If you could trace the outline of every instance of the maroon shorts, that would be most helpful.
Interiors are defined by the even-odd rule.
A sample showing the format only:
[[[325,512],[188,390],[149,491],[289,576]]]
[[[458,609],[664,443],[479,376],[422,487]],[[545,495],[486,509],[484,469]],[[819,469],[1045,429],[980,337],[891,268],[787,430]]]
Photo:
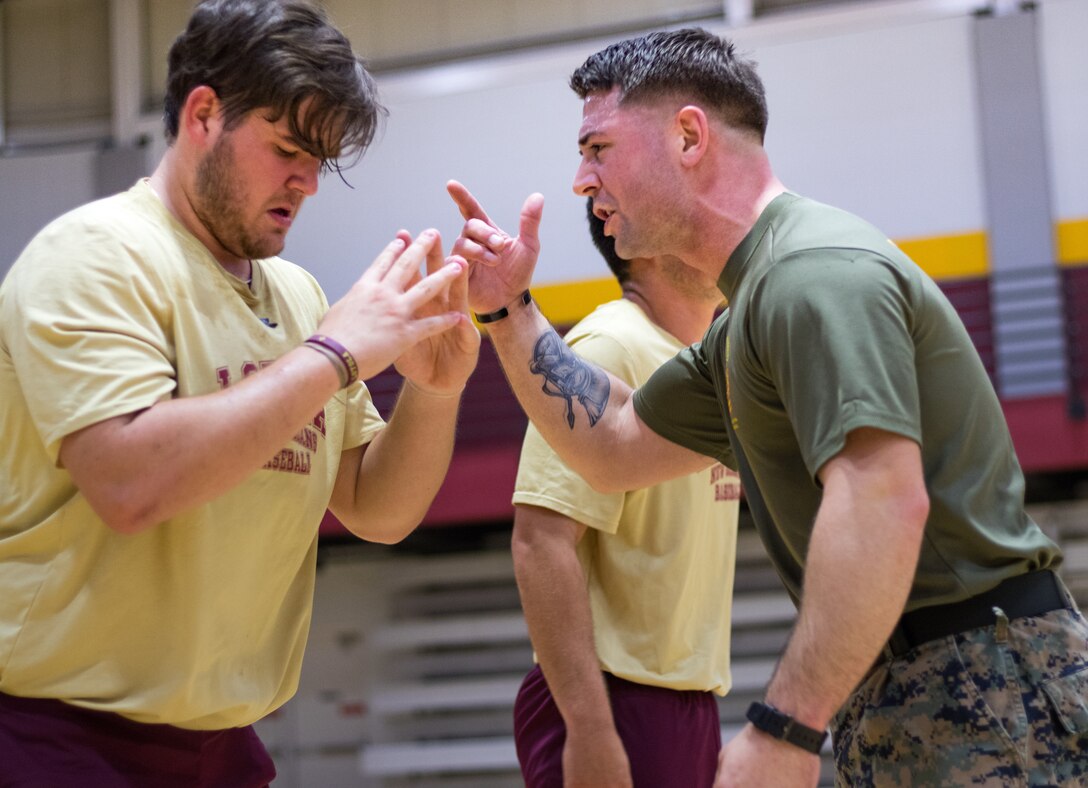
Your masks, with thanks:
[[[84,788],[256,788],[267,786],[276,775],[274,764],[252,727],[210,731],[194,731],[161,724],[142,724],[112,713],[84,709],[53,699],[22,698],[0,693],[0,788],[56,788],[63,785]]]
[[[616,728],[627,752],[635,788],[659,788],[663,786],[708,787],[713,784],[721,742],[717,702],[711,692],[679,691],[633,683],[604,673]],[[514,709],[514,731],[518,758],[527,788],[563,788],[562,755],[565,739],[565,725],[538,664],[526,677],[517,696]]]

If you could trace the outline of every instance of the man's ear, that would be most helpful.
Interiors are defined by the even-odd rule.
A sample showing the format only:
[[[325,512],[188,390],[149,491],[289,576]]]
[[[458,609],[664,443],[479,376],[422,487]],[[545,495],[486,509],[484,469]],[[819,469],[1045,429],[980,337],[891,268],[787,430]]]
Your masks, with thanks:
[[[194,143],[201,147],[213,145],[222,128],[221,104],[217,94],[210,86],[200,85],[190,91],[183,104],[179,121],[179,126]]]
[[[710,127],[706,114],[700,107],[693,105],[685,105],[676,113],[675,120],[679,134],[681,163],[691,166],[698,162],[705,154],[709,145]]]

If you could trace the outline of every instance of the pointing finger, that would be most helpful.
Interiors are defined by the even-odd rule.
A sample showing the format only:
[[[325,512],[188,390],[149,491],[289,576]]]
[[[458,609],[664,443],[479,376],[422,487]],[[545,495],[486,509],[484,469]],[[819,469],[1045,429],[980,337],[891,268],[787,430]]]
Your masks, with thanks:
[[[447,182],[447,191],[457,205],[464,220],[478,219],[493,225],[490,219],[480,204],[467,188],[454,179]]]

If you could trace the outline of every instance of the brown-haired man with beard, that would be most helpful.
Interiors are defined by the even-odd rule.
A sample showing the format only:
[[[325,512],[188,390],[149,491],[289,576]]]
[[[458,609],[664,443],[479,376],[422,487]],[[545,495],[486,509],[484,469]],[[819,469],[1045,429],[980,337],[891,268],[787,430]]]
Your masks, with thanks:
[[[346,40],[316,6],[290,0],[210,0],[199,5],[171,50],[165,118],[169,148],[152,176],[125,193],[78,208],[50,224],[27,246],[0,289],[0,785],[261,786],[276,773],[251,724],[284,703],[296,690],[311,612],[318,526],[327,507],[360,538],[390,543],[406,536],[422,519],[447,470],[461,390],[476,361],[480,337],[467,315],[465,261],[444,260],[436,231],[394,238],[345,297],[330,308],[313,276],[277,256],[304,200],[316,191],[321,170],[366,149],[382,111],[372,80]],[[388,425],[379,416],[362,381],[394,362],[406,380]]]

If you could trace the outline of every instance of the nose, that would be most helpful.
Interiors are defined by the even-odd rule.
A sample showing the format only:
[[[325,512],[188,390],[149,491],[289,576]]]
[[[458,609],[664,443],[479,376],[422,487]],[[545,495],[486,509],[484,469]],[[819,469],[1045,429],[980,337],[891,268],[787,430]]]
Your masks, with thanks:
[[[315,157],[307,155],[292,174],[289,182],[292,187],[306,196],[311,196],[317,192],[321,167],[321,162]]]
[[[596,174],[584,158],[576,172],[572,187],[575,194],[581,197],[592,197],[600,186],[600,182]]]

